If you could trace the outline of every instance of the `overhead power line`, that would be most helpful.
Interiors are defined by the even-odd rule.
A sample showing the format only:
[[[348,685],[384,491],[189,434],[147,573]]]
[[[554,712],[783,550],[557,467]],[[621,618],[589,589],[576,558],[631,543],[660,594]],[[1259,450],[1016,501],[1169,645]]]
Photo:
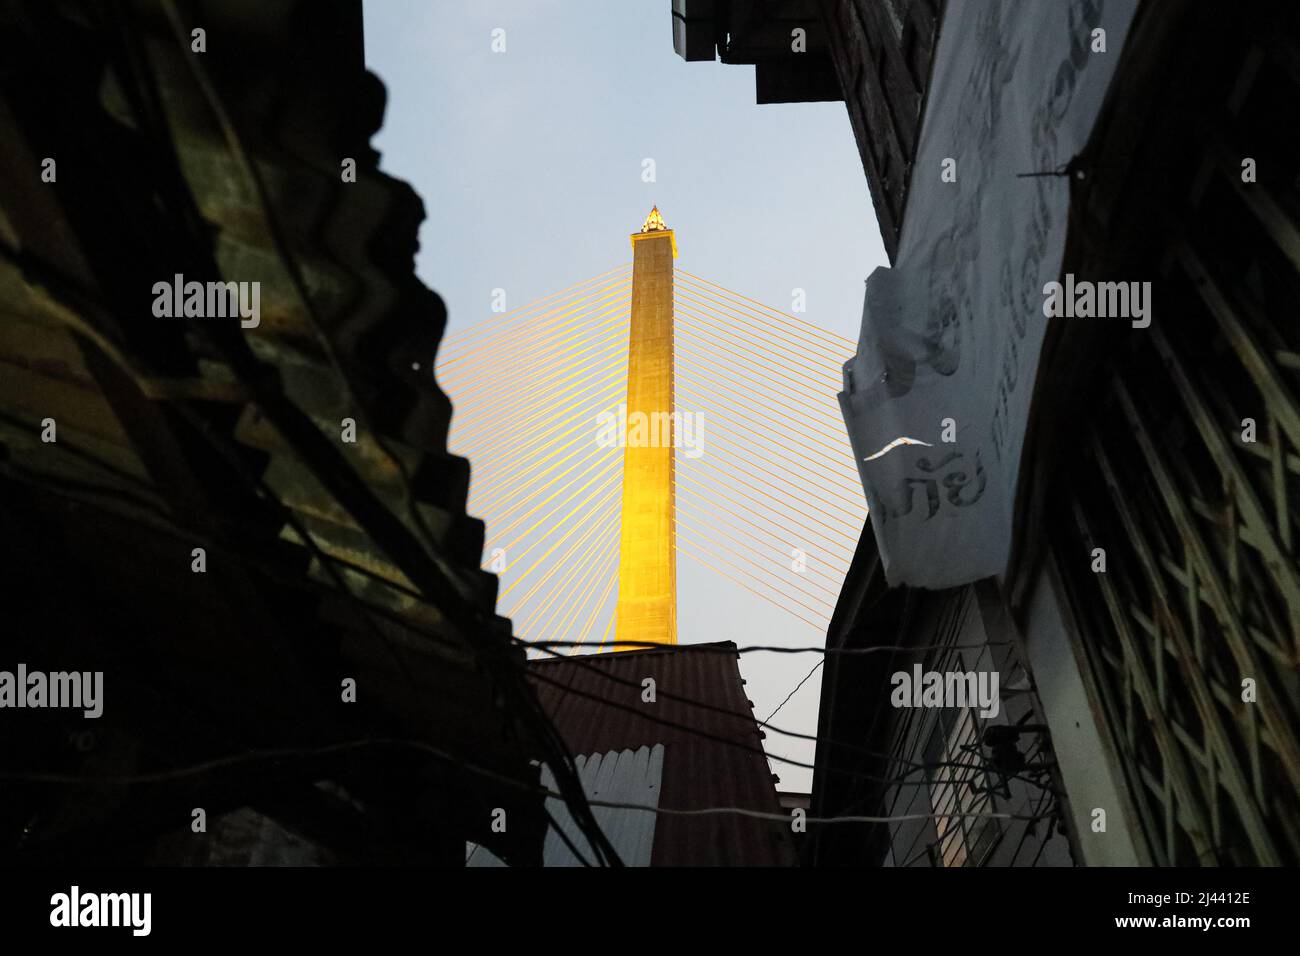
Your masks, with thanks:
[[[812,676],[824,663],[824,658],[816,663],[813,667],[799,682],[794,688],[767,717],[764,722],[770,721]]]
[[[433,745],[420,741],[395,738],[362,738],[311,748],[289,748],[248,751],[165,771],[119,775],[85,775],[53,772],[0,770],[0,780],[25,783],[90,786],[117,785],[147,785],[183,780],[209,772],[247,764],[274,763],[288,759],[319,757],[372,747],[398,747],[424,752],[476,774],[526,793],[566,801],[566,794],[539,784],[535,786],[451,754]],[[723,806],[691,808],[672,808],[655,805],[587,798],[587,806],[643,811],[668,816],[731,815],[789,823],[793,815],[758,811],[746,808]],[[921,820],[962,818],[1016,820],[1034,820],[1032,815],[1008,813],[959,813],[904,814],[880,816],[852,815],[802,818],[809,824],[828,825],[852,823],[883,824]]]

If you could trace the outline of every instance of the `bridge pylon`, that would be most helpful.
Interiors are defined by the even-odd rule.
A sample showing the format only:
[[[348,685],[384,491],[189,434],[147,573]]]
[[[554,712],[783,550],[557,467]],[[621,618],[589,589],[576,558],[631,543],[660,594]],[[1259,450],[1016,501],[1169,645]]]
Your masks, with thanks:
[[[674,234],[654,207],[639,232],[632,234],[633,262],[624,462],[621,513],[618,598],[616,609],[616,640],[677,644],[674,466],[674,260],[677,252]]]

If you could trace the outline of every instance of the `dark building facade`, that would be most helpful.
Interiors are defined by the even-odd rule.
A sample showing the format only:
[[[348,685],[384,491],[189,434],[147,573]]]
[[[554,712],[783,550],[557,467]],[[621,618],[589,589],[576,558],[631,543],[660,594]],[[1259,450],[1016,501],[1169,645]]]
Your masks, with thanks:
[[[847,107],[848,115],[871,190],[882,238],[891,260],[896,253],[904,218],[905,200],[915,158],[944,0],[822,0],[820,6],[827,29],[830,55]]]
[[[1068,866],[1077,862],[1077,839],[1038,692],[1024,661],[1024,643],[994,581],[937,593],[887,585],[869,526],[864,532],[828,633],[813,787],[812,816],[821,817],[865,815],[908,818],[889,825],[849,824],[812,828],[800,851],[804,865],[959,866]],[[962,706],[895,706],[899,674],[997,674],[997,713],[989,713],[973,700]]]
[[[1300,859],[1300,571],[1295,543],[1300,486],[1300,366],[1294,309],[1300,293],[1300,161],[1278,118],[1300,94],[1300,17],[1290,7],[1250,3],[1227,22],[1192,3],[1138,21],[1119,79],[1123,90],[1093,136],[1067,266],[1080,276],[1138,275],[1151,278],[1158,310],[1147,333],[1117,340],[1068,324],[1054,345],[1060,365],[1091,359],[1059,385],[1089,399],[1071,404],[1046,393],[1040,403],[1038,461],[1050,462],[1026,518],[1025,561],[1054,567],[1070,618],[1073,647],[1133,817],[1134,841],[1142,861],[1158,865],[1295,865]],[[1046,436],[1072,420],[1078,441],[1062,443]],[[1102,548],[1108,571],[1094,574],[1084,559]]]
[[[484,528],[464,513],[470,465],[445,450],[451,408],[429,371],[447,317],[440,299],[416,279],[412,262],[423,205],[407,185],[382,174],[369,140],[383,119],[384,87],[364,69],[360,2],[78,6],[0,2],[0,479],[0,601],[6,614],[1,671],[102,673],[102,715],[92,720],[66,709],[5,709],[0,745],[0,859],[46,863],[462,862],[466,839],[483,840],[505,859],[540,862],[545,821],[532,757],[543,753],[569,795],[577,782],[525,679],[524,656],[495,612],[496,578],[479,570]],[[249,326],[233,314],[159,316],[154,285],[178,276],[198,283],[241,283],[260,289],[260,312]],[[508,834],[491,830],[491,810],[510,800],[517,811]]]
[[[1195,3],[828,3],[821,6],[826,48],[844,92],[893,268],[869,285],[859,357],[845,367],[846,420],[860,458],[901,433],[938,447],[898,450],[862,471],[872,512],[828,634],[828,648],[874,653],[827,655],[812,806],[814,815],[934,813],[958,806],[982,815],[963,822],[834,827],[804,843],[806,862],[900,865],[1252,865],[1300,861],[1297,511],[1300,371],[1292,315],[1300,290],[1300,170],[1283,121],[1300,83],[1297,13],[1275,4],[1247,3],[1230,16]],[[925,670],[996,670],[1009,696],[998,719],[891,706],[891,679],[919,662]],[[1148,283],[1146,315],[1083,318],[1044,311],[1049,279],[1074,287]],[[1004,495],[969,538],[953,537],[977,501]],[[998,154],[999,136],[1019,122],[1022,147]],[[969,767],[948,768],[973,779],[943,779],[938,768],[965,751]],[[975,450],[985,457],[946,475],[938,466]],[[1031,827],[986,818],[1030,807]],[[938,425],[951,417],[959,444],[945,449]],[[1061,41],[1057,57],[1032,60],[1051,36]],[[1032,43],[1014,34],[1044,17]],[[899,405],[915,387],[935,397]],[[720,36],[732,11],[719,4]],[[988,357],[970,374],[972,351]],[[1005,217],[1002,233],[980,232]]]
[[[954,852],[938,827],[919,838],[930,841],[930,858],[898,856],[902,826],[862,843],[863,858],[898,865],[1055,862],[1083,864],[1244,865],[1295,863],[1298,857],[1296,627],[1296,472],[1290,463],[1297,392],[1290,313],[1297,291],[1297,163],[1274,118],[1296,94],[1297,19],[1266,5],[1252,5],[1227,25],[1202,7],[1137,4],[1107,95],[1084,147],[1047,174],[1071,179],[1068,229],[1059,275],[1072,283],[1141,280],[1151,283],[1149,324],[1066,319],[1049,322],[1025,429],[1012,557],[1003,574],[949,590],[887,589],[862,572],[846,581],[833,643],[906,644],[929,640],[946,609],[976,604],[990,644],[1000,623],[1034,694],[1018,748],[1030,766],[1041,752],[1057,815],[1008,858],[1006,834],[983,856]],[[845,813],[849,771],[863,769],[862,759],[822,742],[813,805],[818,814]],[[854,740],[861,704],[831,670],[820,732],[829,740]],[[996,726],[981,727],[981,769],[998,766]],[[813,862],[841,862],[845,847],[813,842]],[[1089,36],[1095,9],[1080,3],[1072,23]],[[920,739],[905,754],[927,764],[940,755]],[[907,717],[880,707],[878,717],[904,735]],[[870,676],[877,699],[887,691],[883,666]],[[885,749],[892,734],[875,729],[867,738]],[[901,805],[886,794],[875,806],[883,813]],[[1043,840],[1067,835],[1069,855]],[[1006,662],[996,662],[1006,688],[1011,681]],[[1004,793],[993,808],[1016,806]]]

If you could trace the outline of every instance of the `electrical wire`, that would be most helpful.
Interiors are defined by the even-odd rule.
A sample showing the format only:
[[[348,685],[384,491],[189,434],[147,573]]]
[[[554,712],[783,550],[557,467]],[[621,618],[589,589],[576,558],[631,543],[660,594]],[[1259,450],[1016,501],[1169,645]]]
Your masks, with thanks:
[[[814,666],[799,682],[795,687],[768,716],[763,723],[771,720],[824,663],[825,658],[821,658]]]
[[[291,758],[319,757],[371,747],[400,747],[424,752],[498,783],[535,795],[568,801],[562,792],[540,785],[534,786],[453,755],[442,749],[422,741],[393,738],[361,738],[355,740],[309,748],[261,749],[209,760],[182,768],[128,775],[84,775],[53,772],[0,770],[0,780],[23,783],[89,786],[124,785],[144,785],[186,780],[209,771],[263,761],[273,763]],[[736,807],[669,808],[648,804],[590,799],[586,803],[592,807],[635,810],[670,816],[733,815],[789,824],[791,816]],[[803,817],[805,823],[824,825],[849,823],[880,824],[942,818],[969,818],[1019,820],[1031,819],[1027,814],[998,813],[909,814],[890,816],[849,815],[826,817]]]
[[[966,649],[982,649],[986,647],[1009,646],[1011,642],[1005,641],[957,645],[875,645],[864,648],[830,648],[814,646],[791,647],[776,645],[735,645],[729,648],[721,648],[716,644],[680,644],[672,646],[673,652],[694,652],[717,653],[721,649],[743,653],[765,652],[790,654],[815,653],[833,656],[857,656],[885,652],[901,652],[943,650],[951,648]],[[645,650],[664,649],[664,644],[659,642],[628,640],[617,640],[609,643],[614,646]],[[539,642],[534,646],[565,647],[578,646],[577,642],[554,640]]]

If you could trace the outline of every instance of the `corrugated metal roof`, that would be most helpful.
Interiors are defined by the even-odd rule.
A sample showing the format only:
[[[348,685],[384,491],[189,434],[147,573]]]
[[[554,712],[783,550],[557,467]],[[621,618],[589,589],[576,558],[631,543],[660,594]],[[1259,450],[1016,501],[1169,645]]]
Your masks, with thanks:
[[[659,806],[664,758],[664,745],[577,757],[575,761],[586,794],[591,800]],[[628,866],[646,866],[651,864],[657,814],[648,811],[600,807],[594,807],[593,812],[602,830],[610,840],[622,861]],[[568,866],[581,865],[553,826],[547,833],[544,845],[545,865]],[[575,846],[582,848],[585,844],[563,801],[551,797],[547,802],[548,810]],[[549,767],[543,766],[542,785],[555,790],[557,785]],[[583,853],[590,860],[595,854]]]
[[[575,761],[584,792],[589,799],[658,807],[664,760],[664,746],[658,744],[637,749],[576,756]],[[623,863],[628,866],[647,866],[651,864],[657,816],[651,811],[594,806],[593,813]],[[558,798],[547,798],[547,809],[554,820],[589,862],[596,857],[582,832],[573,821],[566,804]],[[561,867],[582,865],[553,825],[546,832],[543,854],[543,866]],[[484,847],[473,847],[467,860],[467,866],[493,867],[506,865]],[[549,766],[542,765],[541,784],[551,790],[559,789]]]
[[[592,754],[665,745],[660,807],[674,809],[736,807],[781,814],[773,778],[764,756],[742,748],[761,749],[761,735],[745,693],[734,643],[671,647],[530,662],[530,676],[540,700],[573,753]],[[791,865],[795,861],[789,825],[728,814],[687,817],[659,815],[655,831],[652,865]],[[655,702],[642,701],[642,682],[646,677],[655,680]]]

